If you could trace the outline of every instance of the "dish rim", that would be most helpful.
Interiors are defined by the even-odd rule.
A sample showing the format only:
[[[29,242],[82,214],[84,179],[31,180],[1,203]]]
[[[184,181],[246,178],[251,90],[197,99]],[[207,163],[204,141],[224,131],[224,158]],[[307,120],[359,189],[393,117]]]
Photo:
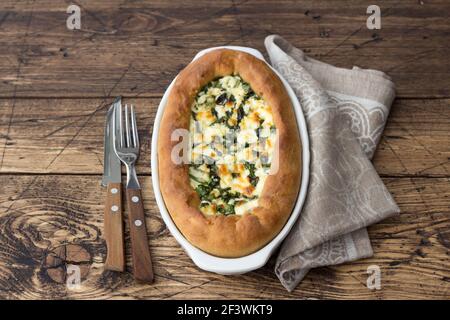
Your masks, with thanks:
[[[151,160],[152,182],[156,202],[164,222],[172,235],[177,241],[195,264],[203,270],[220,274],[240,274],[252,271],[265,265],[272,254],[288,234],[301,212],[302,207],[305,201],[309,182],[309,167],[310,161],[309,138],[305,118],[300,104],[293,90],[287,82],[279,73],[279,72],[270,66],[259,51],[253,48],[234,46],[222,46],[205,49],[201,51],[194,57],[193,61],[208,52],[219,49],[228,49],[242,51],[251,54],[257,58],[263,60],[280,79],[285,87],[293,105],[302,145],[302,179],[298,197],[293,210],[289,218],[279,233],[268,243],[263,247],[251,254],[237,258],[225,258],[214,256],[203,251],[191,244],[178,229],[172,219],[164,203],[159,185],[158,157],[157,150],[158,137],[160,125],[164,109],[166,106],[168,97],[177,77],[174,78],[169,86],[166,90],[158,106],[157,113],[154,121],[151,144]]]

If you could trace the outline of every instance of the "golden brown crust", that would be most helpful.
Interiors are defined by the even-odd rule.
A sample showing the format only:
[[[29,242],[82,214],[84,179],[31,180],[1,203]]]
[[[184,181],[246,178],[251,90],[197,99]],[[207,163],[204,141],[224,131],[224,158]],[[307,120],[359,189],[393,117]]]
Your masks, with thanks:
[[[289,218],[298,195],[301,177],[301,145],[296,120],[290,98],[278,76],[262,61],[249,54],[235,50],[219,49],[206,54],[189,64],[179,75],[172,89],[163,115],[158,138],[158,158],[160,186],[167,209],[178,228],[193,245],[210,254],[222,257],[240,257],[251,253],[261,248],[276,236]],[[176,165],[171,159],[172,149],[179,141],[171,141],[171,134],[176,129],[183,128],[189,130],[189,125],[192,103],[199,89],[214,79],[231,74],[239,74],[243,80],[251,85],[252,89],[271,106],[275,125],[278,133],[279,153],[279,168],[276,174],[268,176],[258,202],[258,206],[252,213],[241,216],[231,215],[206,216],[198,209],[200,201],[199,196],[190,184],[187,164]]]

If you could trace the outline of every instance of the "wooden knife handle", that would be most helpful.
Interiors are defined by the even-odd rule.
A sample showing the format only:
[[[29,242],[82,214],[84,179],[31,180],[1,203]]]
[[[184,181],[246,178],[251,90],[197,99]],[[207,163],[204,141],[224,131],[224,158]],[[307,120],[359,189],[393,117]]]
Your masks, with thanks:
[[[104,236],[106,240],[107,248],[107,255],[105,263],[105,269],[116,271],[125,271],[124,242],[124,233],[122,211],[121,193],[122,185],[121,183],[109,183],[107,186],[107,190],[104,213]]]
[[[127,189],[126,191],[128,212],[129,216],[133,265],[133,271],[135,279],[147,283],[152,283],[154,276],[148,241],[142,197],[140,189]]]

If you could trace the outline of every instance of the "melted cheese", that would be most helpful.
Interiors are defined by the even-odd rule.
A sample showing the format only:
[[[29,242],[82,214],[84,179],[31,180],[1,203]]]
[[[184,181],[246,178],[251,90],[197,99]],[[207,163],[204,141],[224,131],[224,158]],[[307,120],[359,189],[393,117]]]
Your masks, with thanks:
[[[243,215],[248,212],[257,207],[258,205],[258,201],[256,200],[249,200],[251,201],[243,202],[235,206],[235,211],[237,215]]]
[[[200,209],[205,215],[226,214],[234,214],[241,215],[252,212],[258,205],[258,199],[262,192],[266,178],[269,172],[275,138],[275,130],[271,108],[262,98],[257,96],[248,85],[238,76],[225,76],[210,83],[198,93],[192,107],[192,114],[190,126],[191,158],[194,162],[189,169],[191,186],[197,191],[201,200]],[[264,164],[260,157],[264,157],[269,161]]]

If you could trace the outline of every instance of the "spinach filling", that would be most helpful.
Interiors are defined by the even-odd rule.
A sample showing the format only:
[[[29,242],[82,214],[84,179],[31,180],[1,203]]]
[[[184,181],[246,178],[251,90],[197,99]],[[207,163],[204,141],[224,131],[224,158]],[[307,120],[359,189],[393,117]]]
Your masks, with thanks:
[[[240,130],[243,123],[250,115],[250,105],[256,101],[264,102],[252,89],[249,84],[243,81],[238,75],[215,79],[203,87],[198,93],[192,107],[191,122],[205,123],[203,116],[209,113],[206,126],[210,127],[221,126],[229,131],[220,134],[218,138],[226,146],[233,145],[236,141],[236,130]],[[254,191],[260,182],[260,178],[257,173],[258,168],[256,164],[243,160],[238,161],[245,170],[227,172],[231,180],[239,180],[248,186],[246,190],[239,192],[235,188],[228,187],[226,183],[221,183],[221,177],[215,156],[222,156],[222,152],[216,145],[216,141],[204,143],[203,147],[208,148],[214,155],[201,154],[199,161],[194,160],[189,167],[189,173],[191,184],[200,198],[200,208],[203,212],[212,206],[215,214],[229,215],[236,214],[236,206],[244,204],[259,197]],[[271,120],[266,123],[264,119],[257,118],[257,127],[254,131],[258,140],[260,137],[260,130],[274,126]],[[235,153],[244,148],[260,156],[259,151],[252,150],[252,145],[246,141],[240,149],[233,149]],[[260,160],[258,167],[267,171],[270,167],[270,162]],[[193,149],[199,145],[192,143]]]
[[[231,188],[220,188],[220,178],[217,173],[217,166],[214,164],[210,165],[206,165],[209,170],[209,180],[203,180],[190,172],[190,178],[198,183],[197,187],[195,189],[199,196],[201,201],[200,206],[204,207],[213,203],[218,197],[224,202],[217,205],[216,209],[218,213],[226,215],[235,214],[235,205],[239,202],[256,199],[256,196],[250,197],[244,195],[236,191],[232,191]],[[191,171],[198,170],[199,166],[192,166]],[[233,174],[237,175],[239,174],[235,173]]]

